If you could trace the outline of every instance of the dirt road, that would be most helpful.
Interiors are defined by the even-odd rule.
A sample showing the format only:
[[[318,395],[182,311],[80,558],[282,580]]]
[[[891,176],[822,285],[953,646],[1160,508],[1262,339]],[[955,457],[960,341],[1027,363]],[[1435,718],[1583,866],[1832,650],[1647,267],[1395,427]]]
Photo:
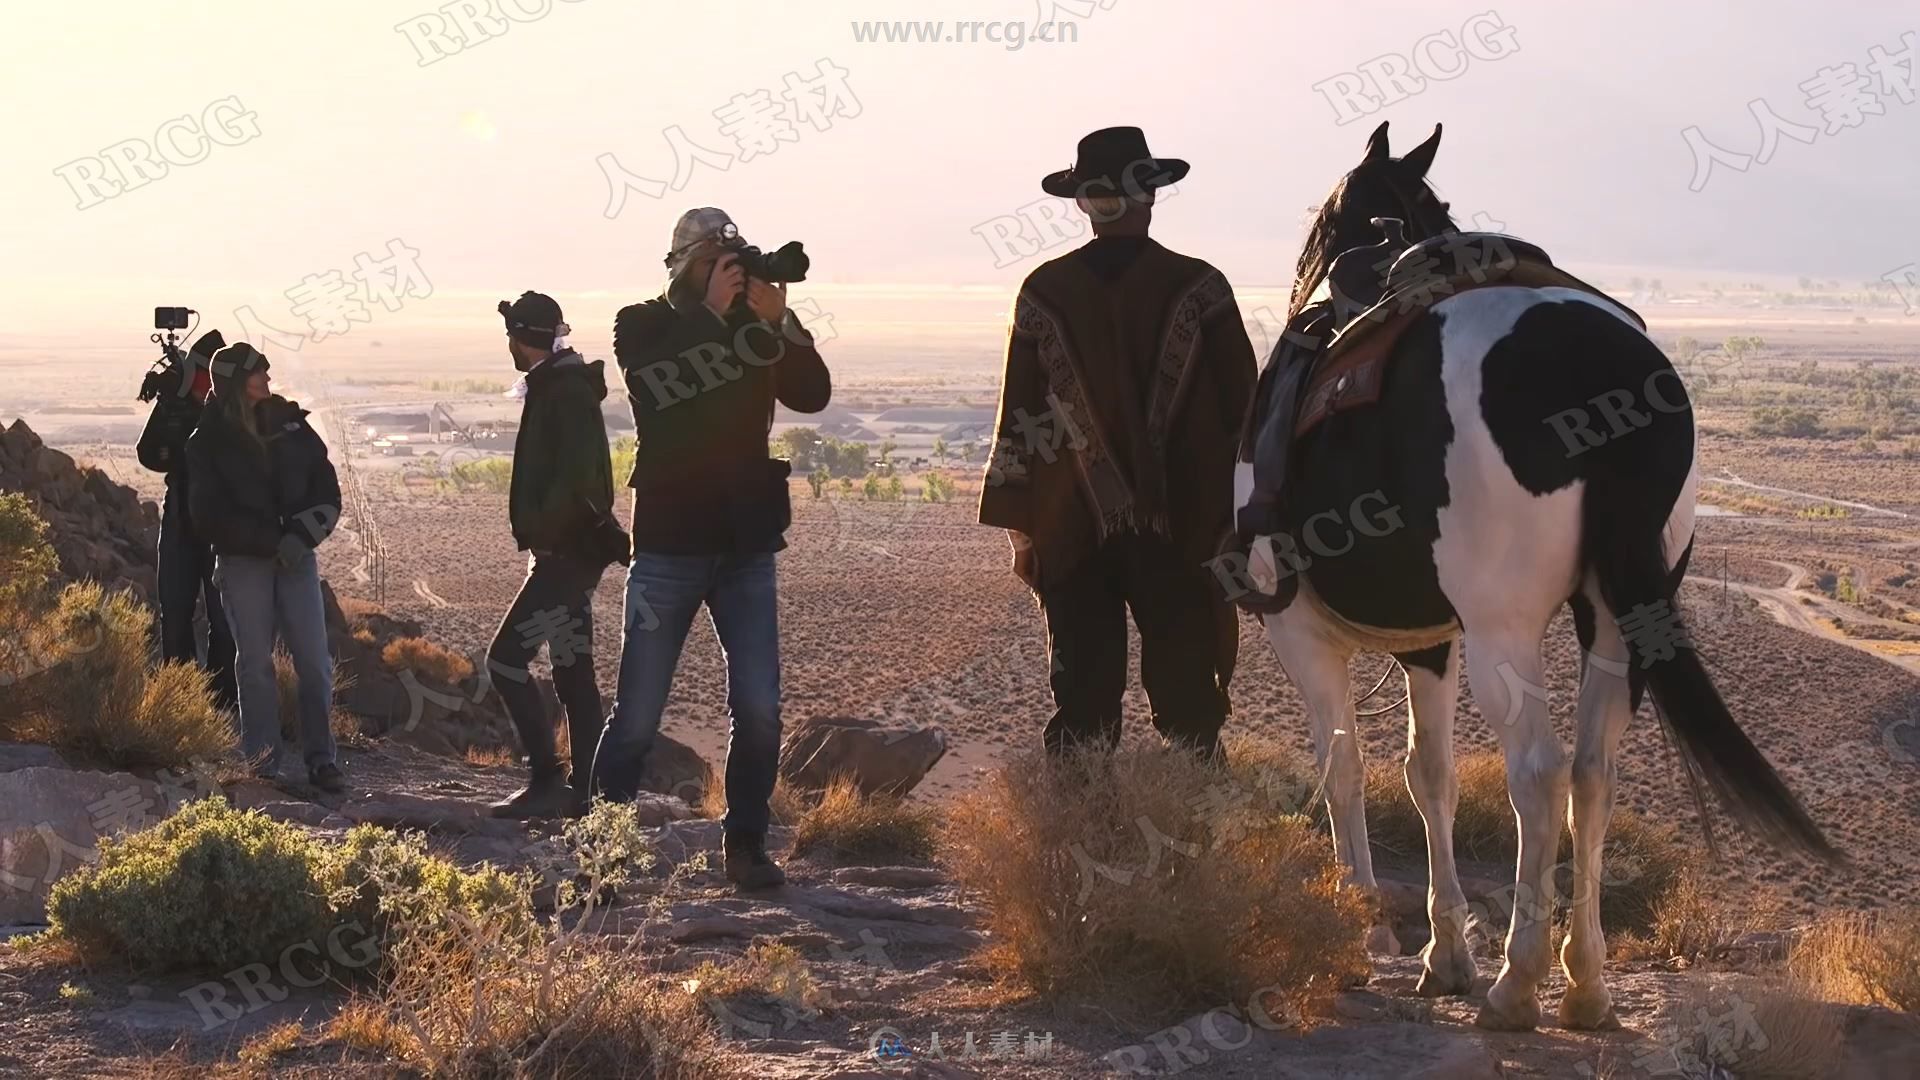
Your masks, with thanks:
[[[1786,571],[1789,576],[1785,586],[1772,587],[1729,581],[1724,585],[1750,595],[1778,622],[1792,629],[1857,649],[1920,676],[1920,653],[1897,651],[1894,647],[1906,643],[1877,641],[1852,637],[1837,629],[1833,620],[1841,619],[1854,624],[1876,625],[1909,633],[1913,626],[1866,614],[1805,587],[1812,575],[1808,568],[1780,560],[1763,560]],[[1719,579],[1689,574],[1689,580],[1711,585],[1723,584]]]

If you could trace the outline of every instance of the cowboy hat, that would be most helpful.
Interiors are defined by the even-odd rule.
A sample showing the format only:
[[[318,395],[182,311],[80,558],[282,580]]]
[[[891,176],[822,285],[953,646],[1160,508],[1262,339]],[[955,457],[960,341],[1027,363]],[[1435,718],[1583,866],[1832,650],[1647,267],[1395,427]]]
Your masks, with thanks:
[[[1155,158],[1149,151],[1142,130],[1137,127],[1125,126],[1099,129],[1079,140],[1075,164],[1066,170],[1049,174],[1042,179],[1041,187],[1048,194],[1065,198],[1136,195],[1151,189],[1176,183],[1188,174],[1189,162],[1172,158]]]

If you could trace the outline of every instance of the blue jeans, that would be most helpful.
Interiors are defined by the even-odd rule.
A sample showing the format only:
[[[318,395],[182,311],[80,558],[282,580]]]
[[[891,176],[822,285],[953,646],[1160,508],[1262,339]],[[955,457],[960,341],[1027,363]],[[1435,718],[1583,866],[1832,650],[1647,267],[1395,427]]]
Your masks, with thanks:
[[[280,703],[272,649],[276,630],[289,653],[297,680],[296,704],[304,758],[310,770],[336,761],[337,750],[330,723],[332,670],[317,561],[310,551],[293,567],[281,567],[274,559],[218,554],[214,574],[237,648],[236,670],[243,752],[263,774],[277,773],[281,752]]]
[[[723,826],[728,832],[765,832],[769,823],[769,800],[776,780],[781,739],[780,686],[775,563],[774,554],[670,555],[635,552],[628,576],[622,649],[615,701],[594,760],[594,790],[613,800],[629,800],[637,794],[643,766],[657,735],[676,666],[693,621],[703,602],[723,650],[727,670],[730,737],[724,776],[728,807]]]

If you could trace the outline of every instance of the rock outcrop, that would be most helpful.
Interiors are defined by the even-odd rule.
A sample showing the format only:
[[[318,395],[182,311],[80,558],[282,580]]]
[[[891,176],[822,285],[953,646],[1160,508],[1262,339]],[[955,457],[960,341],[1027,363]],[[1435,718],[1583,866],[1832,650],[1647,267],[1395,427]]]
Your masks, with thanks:
[[[151,606],[155,593],[159,508],[150,501],[142,501],[132,488],[115,482],[98,470],[77,464],[71,456],[47,445],[20,419],[0,431],[0,491],[23,492],[35,501],[38,513],[48,522],[51,542],[59,557],[61,576],[70,581],[93,579],[110,588],[126,588]]]

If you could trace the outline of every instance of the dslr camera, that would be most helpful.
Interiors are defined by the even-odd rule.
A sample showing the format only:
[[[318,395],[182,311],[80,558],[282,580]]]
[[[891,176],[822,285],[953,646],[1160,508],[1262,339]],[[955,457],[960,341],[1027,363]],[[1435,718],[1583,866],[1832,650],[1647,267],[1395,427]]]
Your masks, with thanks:
[[[753,244],[724,249],[722,255],[733,255],[747,276],[772,284],[803,282],[810,267],[810,260],[799,241],[790,241],[769,254]]]

